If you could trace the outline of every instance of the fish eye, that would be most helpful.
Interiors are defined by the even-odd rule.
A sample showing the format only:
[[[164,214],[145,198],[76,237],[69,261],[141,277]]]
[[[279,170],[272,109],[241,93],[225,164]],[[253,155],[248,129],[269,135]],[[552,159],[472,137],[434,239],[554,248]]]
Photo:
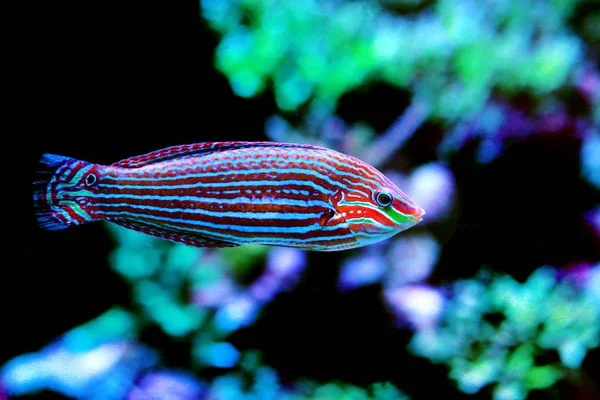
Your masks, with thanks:
[[[97,180],[97,178],[95,174],[92,173],[88,175],[87,176],[85,180],[86,185],[89,186],[93,185]]]
[[[377,193],[375,198],[378,204],[383,207],[386,207],[391,205],[393,201],[393,199],[392,195],[385,191],[381,191]]]

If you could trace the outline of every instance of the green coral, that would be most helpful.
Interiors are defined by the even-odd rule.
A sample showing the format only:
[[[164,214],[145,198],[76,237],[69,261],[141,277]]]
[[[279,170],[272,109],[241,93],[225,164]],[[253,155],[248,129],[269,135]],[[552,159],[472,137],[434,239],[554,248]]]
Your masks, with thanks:
[[[207,251],[201,248],[170,242],[112,224],[106,224],[118,243],[111,255],[111,263],[115,271],[132,283],[133,287],[132,294],[134,301],[140,305],[146,320],[158,324],[168,335],[179,337],[191,334],[199,329],[211,320],[212,311],[189,301],[191,295],[190,291],[208,287],[226,281],[230,273],[237,277],[242,277],[255,265],[263,261],[268,248],[264,246],[248,246]]]
[[[135,317],[128,312],[120,308],[113,308],[98,317],[67,332],[63,337],[64,342],[71,351],[83,352],[91,350],[106,342],[135,339],[139,327]]]
[[[209,398],[237,400],[253,400],[258,399],[271,400],[409,400],[409,397],[391,383],[387,382],[374,383],[365,388],[341,382],[320,383],[310,380],[299,380],[290,386],[281,384],[280,378],[275,370],[261,363],[261,354],[256,351],[249,351],[243,354],[239,363],[240,369],[235,372],[220,376],[213,381],[209,390]]]
[[[385,8],[385,3],[372,0],[345,2],[336,0],[291,2],[280,2],[272,0],[201,0],[203,16],[222,37],[216,51],[216,67],[229,78],[234,93],[249,98],[261,92],[271,83],[278,107],[284,111],[292,111],[308,101],[333,110],[340,96],[370,82],[381,81],[409,91],[417,98],[428,98],[436,105],[432,116],[448,121],[467,118],[481,109],[495,88],[509,93],[520,89],[530,90],[540,95],[549,93],[563,85],[583,55],[582,41],[567,28],[567,21],[573,12],[574,4],[568,1],[538,2],[535,7],[516,1],[491,1],[440,0],[431,8],[409,15],[396,14]]]
[[[452,298],[439,325],[432,330],[417,332],[410,344],[411,350],[416,354],[436,362],[446,363],[450,369],[450,377],[457,382],[459,389],[466,393],[474,393],[487,385],[494,385],[494,399],[525,399],[529,390],[548,388],[562,378],[569,369],[579,368],[588,350],[600,346],[600,290],[595,283],[600,275],[600,264],[591,269],[588,286],[581,287],[569,278],[557,282],[556,271],[548,267],[538,269],[522,284],[507,276],[493,276],[482,272],[476,279],[455,282],[452,289]],[[561,361],[554,364],[538,364],[539,356],[553,354]]]

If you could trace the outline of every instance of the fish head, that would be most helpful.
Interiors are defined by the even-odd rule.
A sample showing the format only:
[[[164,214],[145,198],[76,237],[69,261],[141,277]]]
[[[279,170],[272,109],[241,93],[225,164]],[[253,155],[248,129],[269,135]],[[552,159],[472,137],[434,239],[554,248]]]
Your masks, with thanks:
[[[354,237],[356,241],[354,247],[360,247],[386,239],[417,224],[421,221],[425,211],[414,202],[393,183],[378,172],[378,184],[367,189],[366,186],[353,186],[352,190],[342,189],[332,203]]]
[[[94,219],[92,203],[95,195],[99,192],[98,183],[102,174],[101,166],[67,157],[45,154],[40,162],[41,168],[38,172],[38,181],[34,183],[36,190],[34,190],[34,202],[37,208],[36,213],[41,226],[47,229],[60,229],[89,222]]]

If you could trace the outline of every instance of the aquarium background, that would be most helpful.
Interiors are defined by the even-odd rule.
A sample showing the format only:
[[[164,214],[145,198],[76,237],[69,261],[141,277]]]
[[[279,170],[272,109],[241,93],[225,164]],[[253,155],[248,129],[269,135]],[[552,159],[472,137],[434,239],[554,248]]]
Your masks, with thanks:
[[[172,2],[29,2],[23,5],[15,103],[19,108],[15,153],[27,154],[18,168],[30,183],[42,152],[54,153],[104,164],[176,144],[226,140],[265,140],[318,144],[359,157],[382,170],[427,212],[423,223],[384,242],[346,252],[322,253],[256,246],[211,250],[176,245],[99,222],[53,233],[39,230],[33,216],[29,185],[17,196],[24,209],[15,246],[9,242],[3,269],[3,309],[0,366],[0,398],[85,399],[428,399],[442,394],[450,399],[599,399],[600,342],[600,14],[597,1],[535,1],[415,0],[347,1],[203,0]]]

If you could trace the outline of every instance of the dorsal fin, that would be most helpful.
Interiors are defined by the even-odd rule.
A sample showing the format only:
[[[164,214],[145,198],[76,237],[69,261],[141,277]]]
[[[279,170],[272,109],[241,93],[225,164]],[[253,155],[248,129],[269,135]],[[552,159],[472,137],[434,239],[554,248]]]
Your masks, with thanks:
[[[190,144],[170,147],[145,154],[125,159],[112,164],[112,166],[124,168],[136,168],[157,163],[163,161],[213,153],[223,151],[236,149],[258,147],[264,148],[268,147],[297,148],[303,148],[319,150],[328,150],[322,147],[304,144],[269,142],[206,142],[204,143]]]

